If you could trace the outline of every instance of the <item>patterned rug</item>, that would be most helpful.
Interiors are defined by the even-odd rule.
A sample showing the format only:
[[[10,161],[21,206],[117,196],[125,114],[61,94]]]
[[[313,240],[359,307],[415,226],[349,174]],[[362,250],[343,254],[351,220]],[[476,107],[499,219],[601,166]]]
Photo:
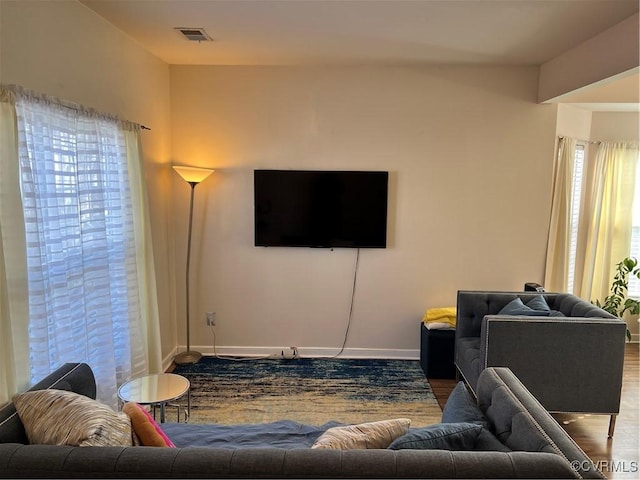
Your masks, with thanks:
[[[192,365],[178,365],[173,372],[187,377],[191,383],[191,422],[224,424],[263,423],[281,420],[291,420],[310,425],[321,425],[331,420],[350,424],[404,417],[412,419],[412,426],[417,427],[439,422],[441,410],[418,361],[351,359],[301,359],[291,360],[261,359],[241,361],[204,357],[199,363]]]

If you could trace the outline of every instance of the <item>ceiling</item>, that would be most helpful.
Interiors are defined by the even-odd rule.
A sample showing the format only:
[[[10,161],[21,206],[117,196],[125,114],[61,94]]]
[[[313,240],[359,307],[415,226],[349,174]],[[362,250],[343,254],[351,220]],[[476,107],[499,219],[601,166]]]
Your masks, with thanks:
[[[82,3],[123,31],[156,56],[169,64],[210,65],[292,65],[471,64],[494,65],[540,65],[636,13],[639,9],[638,0],[81,0]],[[175,27],[203,27],[213,42],[189,42],[176,31]],[[582,104],[590,103],[582,97]]]

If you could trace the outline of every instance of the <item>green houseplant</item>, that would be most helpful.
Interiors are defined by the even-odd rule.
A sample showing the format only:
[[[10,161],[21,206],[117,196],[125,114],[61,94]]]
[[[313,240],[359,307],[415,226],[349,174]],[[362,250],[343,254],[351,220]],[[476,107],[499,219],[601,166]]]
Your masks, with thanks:
[[[610,294],[605,298],[603,304],[596,300],[595,304],[599,307],[608,312],[621,318],[627,311],[633,315],[640,314],[640,301],[636,299],[627,297],[629,276],[633,275],[640,279],[640,267],[636,258],[628,257],[616,265],[616,273],[613,279],[610,290]],[[628,340],[631,340],[631,333],[627,328],[626,335]]]

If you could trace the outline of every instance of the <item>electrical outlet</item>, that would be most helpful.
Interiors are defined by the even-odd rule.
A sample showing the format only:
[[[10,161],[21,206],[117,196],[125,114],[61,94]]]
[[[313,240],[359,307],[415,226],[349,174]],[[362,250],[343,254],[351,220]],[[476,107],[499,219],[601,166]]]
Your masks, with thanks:
[[[206,322],[207,326],[215,326],[216,324],[216,316],[215,312],[206,312]]]
[[[288,360],[295,359],[299,358],[299,353],[297,347],[290,347],[288,351],[286,350],[282,350],[281,355],[282,358]]]

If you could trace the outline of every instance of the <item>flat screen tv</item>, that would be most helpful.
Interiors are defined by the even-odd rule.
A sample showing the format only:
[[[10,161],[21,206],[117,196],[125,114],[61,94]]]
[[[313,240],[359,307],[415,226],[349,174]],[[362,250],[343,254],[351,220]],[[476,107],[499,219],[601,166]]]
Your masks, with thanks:
[[[386,248],[388,180],[388,172],[378,171],[325,171],[303,170],[254,170],[255,246],[375,248]]]

